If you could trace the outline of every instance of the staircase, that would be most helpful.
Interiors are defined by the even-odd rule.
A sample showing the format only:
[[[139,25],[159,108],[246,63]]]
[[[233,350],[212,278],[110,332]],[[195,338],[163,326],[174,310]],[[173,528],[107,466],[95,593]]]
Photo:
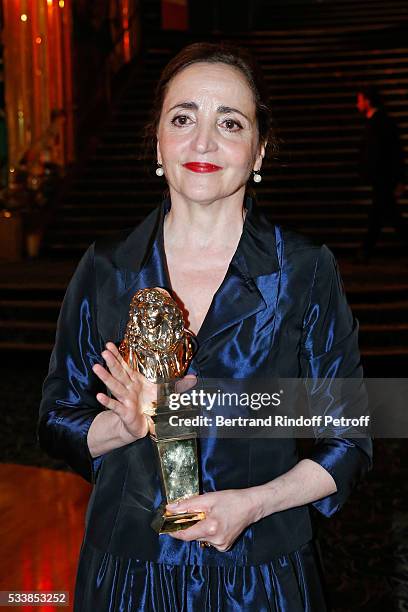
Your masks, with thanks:
[[[355,108],[356,88],[362,83],[375,82],[383,91],[388,110],[398,122],[408,160],[408,46],[405,27],[408,17],[403,2],[303,2],[294,0],[271,2],[255,2],[252,18],[258,31],[227,36],[228,40],[250,48],[264,68],[271,89],[271,102],[282,141],[278,160],[266,160],[262,169],[263,181],[255,189],[264,212],[272,219],[327,244],[340,260],[350,301],[359,320],[361,344],[369,375],[382,374],[405,375],[408,350],[408,277],[406,264],[393,269],[394,263],[407,255],[391,228],[383,232],[378,248],[378,260],[385,263],[365,269],[351,266],[350,259],[363,239],[370,194],[356,173],[358,146],[363,123]],[[147,120],[154,85],[164,64],[186,41],[177,36],[151,33],[141,69],[135,74],[100,138],[99,144],[64,196],[46,239],[43,258],[74,263],[95,238],[138,223],[162,198],[165,182],[155,176],[155,161],[152,155],[143,161],[142,141],[143,127]],[[29,303],[23,289],[0,281],[0,349],[22,348],[48,352],[53,342],[56,315],[65,284],[61,283],[51,288],[39,284]],[[402,212],[408,217],[408,193],[400,201]],[[214,33],[213,40],[226,39]]]
[[[361,32],[368,28],[381,28],[388,25],[394,25],[408,20],[408,10],[406,0],[361,0],[357,2],[353,0],[255,0],[251,5],[251,15],[253,29],[270,31],[271,30],[284,30],[315,29],[320,28],[324,30],[331,28],[357,29]]]
[[[236,35],[227,39],[251,48],[264,69],[270,86],[272,106],[282,140],[279,160],[266,160],[263,167],[263,181],[256,189],[261,206],[278,222],[296,229],[328,244],[339,258],[354,253],[363,238],[370,199],[369,189],[362,184],[356,170],[359,143],[363,122],[355,107],[356,90],[360,84],[374,82],[382,89],[388,109],[400,126],[402,142],[408,157],[408,47],[388,48],[390,31],[386,29],[378,35],[382,48],[359,48],[359,34],[325,30],[321,35],[313,31],[282,36],[282,32],[266,32]],[[155,161],[153,157],[143,162],[141,147],[143,128],[147,120],[153,87],[164,64],[175,51],[174,46],[167,48],[152,47],[146,55],[143,72],[129,86],[104,133],[98,147],[64,198],[56,219],[47,236],[46,253],[55,257],[78,257],[96,237],[137,223],[162,197],[165,182],[154,175]],[[377,252],[384,257],[403,254],[403,247],[391,229],[384,231]],[[408,217],[408,192],[400,201],[403,213]]]
[[[274,219],[329,245],[338,257],[350,256],[363,240],[370,195],[368,187],[362,184],[357,172],[358,149],[363,122],[355,107],[357,88],[363,84],[375,83],[383,91],[388,110],[398,123],[405,152],[408,153],[408,47],[395,47],[392,35],[393,27],[376,32],[376,46],[368,38],[361,42],[361,33],[340,28],[327,28],[294,33],[266,32],[229,39],[250,48],[264,68],[271,92],[271,102],[279,130],[278,134],[283,139],[279,160],[264,164],[262,187],[256,189],[262,204]],[[394,231],[385,230],[377,252],[382,256],[403,254],[403,247],[396,238]],[[403,213],[408,216],[408,192],[400,202]]]

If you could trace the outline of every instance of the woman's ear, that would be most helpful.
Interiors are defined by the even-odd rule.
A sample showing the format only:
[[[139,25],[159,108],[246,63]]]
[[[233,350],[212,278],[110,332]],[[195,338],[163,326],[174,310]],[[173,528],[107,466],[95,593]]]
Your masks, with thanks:
[[[261,142],[259,146],[258,154],[257,154],[253,170],[257,172],[261,169],[263,159],[265,155],[266,151],[267,141],[263,142]]]
[[[156,148],[157,156],[157,161],[161,166],[162,164],[162,159],[161,155],[160,148],[159,140],[157,138],[157,144]]]

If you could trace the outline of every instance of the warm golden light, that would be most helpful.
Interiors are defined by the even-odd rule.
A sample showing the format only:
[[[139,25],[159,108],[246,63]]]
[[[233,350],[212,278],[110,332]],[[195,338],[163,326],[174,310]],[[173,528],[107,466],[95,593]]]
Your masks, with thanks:
[[[125,61],[129,61],[131,56],[130,47],[130,43],[129,20],[129,0],[123,0],[122,12],[122,16],[123,38],[123,52]]]
[[[4,211],[3,214],[4,217],[7,218],[11,218],[12,216],[11,212],[7,211]]]
[[[27,14],[21,14],[20,18],[22,20],[20,21],[26,22],[28,19]]]
[[[53,2],[53,0],[47,0],[47,2],[48,6],[52,6]]]
[[[64,8],[65,2],[64,4],[64,0],[59,0],[59,6],[60,8]]]
[[[37,44],[41,44],[42,40],[43,39],[39,36],[37,37],[36,37],[35,41]]]

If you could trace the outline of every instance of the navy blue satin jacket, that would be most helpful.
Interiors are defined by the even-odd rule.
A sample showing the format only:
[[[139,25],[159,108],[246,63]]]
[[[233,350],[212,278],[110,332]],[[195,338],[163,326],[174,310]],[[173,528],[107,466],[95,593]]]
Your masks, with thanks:
[[[155,468],[153,445],[148,436],[92,460],[87,444],[87,432],[94,418],[104,408],[96,401],[96,394],[106,389],[92,371],[94,363],[103,363],[101,353],[107,341],[120,342],[125,330],[131,298],[139,288],[157,286],[171,290],[166,264],[163,240],[163,219],[171,204],[166,200],[134,229],[90,246],[80,262],[67,290],[58,321],[56,340],[43,390],[38,431],[40,443],[49,454],[65,460],[72,469],[95,484],[88,508],[85,541],[110,554],[172,564],[251,565],[267,562],[279,555],[294,551],[312,538],[309,506],[302,506],[269,515],[245,529],[229,551],[222,553],[213,548],[201,548],[197,542],[184,542],[167,535],[157,535],[149,525],[161,500],[159,477]],[[314,246],[308,239],[273,225],[258,211],[250,197],[246,198],[247,213],[241,238],[226,275],[214,298],[197,337],[198,349],[190,368],[203,378],[341,378],[362,376],[358,346],[358,325],[349,308],[334,257],[326,246]],[[204,438],[199,441],[203,492],[251,487],[268,482],[292,468],[299,461],[296,439],[230,439]],[[309,457],[332,474],[338,491],[312,504],[326,516],[330,516],[342,506],[354,485],[371,467],[371,441],[366,438],[351,439],[332,438],[317,440]]]

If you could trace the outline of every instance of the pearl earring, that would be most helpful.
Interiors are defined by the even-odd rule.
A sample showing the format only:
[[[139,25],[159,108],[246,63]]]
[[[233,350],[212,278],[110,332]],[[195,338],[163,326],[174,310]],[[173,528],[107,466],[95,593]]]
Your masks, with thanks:
[[[253,181],[256,183],[260,183],[262,181],[262,177],[259,171],[255,171],[254,169],[253,174]]]
[[[158,177],[162,177],[164,174],[164,170],[161,164],[158,163],[158,167],[157,167],[155,172]]]

